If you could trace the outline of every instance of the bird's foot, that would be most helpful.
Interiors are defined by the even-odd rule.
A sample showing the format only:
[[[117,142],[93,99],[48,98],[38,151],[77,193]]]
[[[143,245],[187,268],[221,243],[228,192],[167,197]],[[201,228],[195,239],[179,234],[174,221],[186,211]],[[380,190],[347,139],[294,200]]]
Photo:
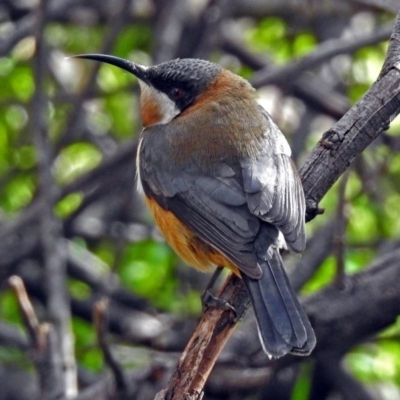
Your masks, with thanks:
[[[202,305],[203,311],[204,312],[209,308],[214,308],[233,311],[234,314],[237,315],[235,308],[227,301],[224,299],[216,297],[211,294],[210,290],[205,290],[202,295],[201,298]]]

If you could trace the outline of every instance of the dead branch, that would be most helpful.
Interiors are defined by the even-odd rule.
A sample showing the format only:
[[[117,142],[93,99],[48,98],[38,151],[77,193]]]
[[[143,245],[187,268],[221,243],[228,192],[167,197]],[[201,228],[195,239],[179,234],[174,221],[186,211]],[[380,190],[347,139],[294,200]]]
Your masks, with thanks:
[[[41,399],[46,400],[51,400],[64,397],[64,387],[62,383],[63,377],[62,371],[58,367],[60,364],[59,343],[56,332],[51,324],[39,322],[31,302],[27,294],[24,283],[20,277],[16,276],[12,276],[8,281],[16,296],[29,336],[32,350],[32,359],[39,377]]]
[[[192,336],[178,363],[178,366],[169,383],[167,390],[163,393],[158,395],[157,399],[174,400],[179,400],[184,399],[199,400],[202,398],[204,385],[221,351],[236,325],[237,321],[241,319],[251,304],[246,288],[241,283],[241,279],[231,274],[218,294],[218,298],[229,299],[230,304],[236,309],[236,317],[231,310],[225,310],[214,308],[210,308],[206,310],[198,326]]]
[[[109,345],[106,338],[107,326],[107,311],[109,302],[108,298],[104,298],[95,303],[93,311],[93,318],[98,341],[99,346],[103,354],[105,362],[110,368],[113,374],[115,380],[117,391],[121,393],[129,393],[129,387],[122,367],[117,361],[112,353]]]
[[[12,276],[9,280],[9,284],[13,290],[18,301],[19,307],[20,308],[25,325],[27,328],[31,342],[35,344],[35,347],[40,348],[39,323],[32,305],[27,294],[24,284],[21,278],[17,276]]]

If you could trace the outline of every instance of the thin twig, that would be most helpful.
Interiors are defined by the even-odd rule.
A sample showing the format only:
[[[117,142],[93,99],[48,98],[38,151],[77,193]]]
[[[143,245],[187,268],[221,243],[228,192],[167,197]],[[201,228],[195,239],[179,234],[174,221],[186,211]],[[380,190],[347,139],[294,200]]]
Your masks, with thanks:
[[[9,283],[14,292],[18,302],[24,321],[25,325],[27,328],[31,342],[35,346],[37,346],[39,342],[39,323],[35,312],[31,302],[26,291],[25,286],[22,280],[19,276],[13,276],[9,277]]]
[[[112,353],[106,338],[107,326],[107,311],[109,302],[108,298],[105,297],[95,303],[93,310],[93,318],[99,346],[102,351],[106,364],[109,366],[113,374],[118,392],[123,393],[129,393],[128,385],[123,368],[116,360]]]
[[[54,366],[60,365],[59,342],[56,331],[50,323],[39,323],[39,322],[22,280],[19,276],[13,276],[9,278],[9,283],[15,294],[19,305],[24,322],[29,334],[32,350],[31,357],[39,377],[41,399],[46,400],[52,400],[58,398],[64,398],[64,387],[60,383],[63,379],[63,371]]]
[[[309,69],[313,68],[325,62],[330,60],[334,57],[341,54],[352,54],[361,48],[379,43],[385,40],[388,40],[393,29],[393,26],[381,28],[369,36],[349,39],[338,39],[325,42],[321,44],[311,53],[283,67],[268,68],[257,71],[251,79],[251,83],[256,87],[264,86],[270,84],[290,80]]]

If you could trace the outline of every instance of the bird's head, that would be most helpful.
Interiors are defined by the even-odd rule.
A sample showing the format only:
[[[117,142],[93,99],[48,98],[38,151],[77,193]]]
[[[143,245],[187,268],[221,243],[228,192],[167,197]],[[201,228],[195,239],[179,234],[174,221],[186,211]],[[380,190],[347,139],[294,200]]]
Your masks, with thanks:
[[[149,67],[137,64],[128,60],[108,55],[96,54],[82,54],[73,57],[88,59],[111,64],[131,73],[138,78],[141,89],[141,114],[143,126],[148,126],[168,123],[190,106],[195,103],[200,94],[205,92],[224,70],[218,65],[208,61],[197,59],[177,59]]]

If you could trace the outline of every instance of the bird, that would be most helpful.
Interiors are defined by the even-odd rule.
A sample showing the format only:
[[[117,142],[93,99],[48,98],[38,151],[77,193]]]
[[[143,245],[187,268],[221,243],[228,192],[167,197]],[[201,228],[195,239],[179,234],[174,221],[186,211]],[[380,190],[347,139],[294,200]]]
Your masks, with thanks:
[[[291,150],[286,139],[265,109],[258,103],[257,92],[248,81],[215,63],[206,60],[187,58],[170,60],[153,66],[146,66],[118,57],[102,54],[81,54],[74,57],[111,64],[137,76],[140,87],[140,112],[143,128],[139,140],[136,162],[138,186],[157,225],[173,250],[189,265],[206,272],[214,267],[225,267],[244,280],[255,314],[262,347],[270,358],[279,358],[286,354],[309,355],[316,344],[314,331],[287,278],[281,256],[282,248],[299,254],[304,250],[306,242],[305,225],[305,199],[301,181],[291,156]]]

